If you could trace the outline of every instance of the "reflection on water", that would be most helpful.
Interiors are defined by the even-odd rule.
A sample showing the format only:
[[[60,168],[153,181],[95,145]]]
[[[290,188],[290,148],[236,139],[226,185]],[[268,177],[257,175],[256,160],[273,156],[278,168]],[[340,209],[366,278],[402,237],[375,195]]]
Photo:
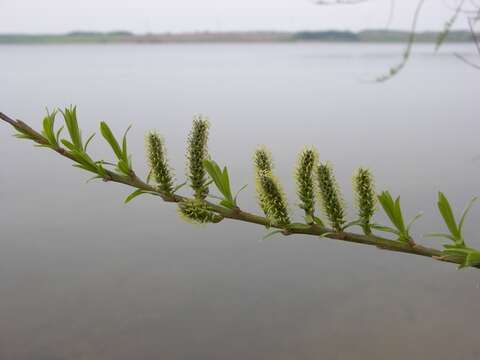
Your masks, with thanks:
[[[119,185],[83,182],[88,177],[53,154],[10,137],[11,130],[1,125],[0,210],[0,360],[113,359],[385,359],[480,358],[475,314],[480,313],[479,276],[475,270],[455,271],[453,266],[401,254],[300,236],[260,241],[265,229],[226,221],[216,226],[197,228],[179,221],[173,206],[142,196],[126,206],[121,203],[128,190]],[[294,188],[291,176],[296,156],[303,144],[316,144],[323,160],[332,160],[347,199],[351,199],[350,176],[357,165],[370,166],[376,175],[378,188],[400,193],[409,217],[421,209],[427,213],[415,229],[416,235],[441,229],[435,210],[436,190],[446,191],[459,211],[471,196],[479,193],[480,173],[478,135],[478,115],[474,108],[479,74],[449,56],[430,56],[431,47],[418,46],[419,54],[399,77],[382,85],[364,84],[358,79],[373,78],[397,61],[401,45],[374,45],[264,44],[260,45],[74,46],[0,46],[1,111],[39,124],[45,106],[77,104],[85,132],[94,131],[101,120],[108,120],[118,133],[132,123],[131,148],[138,173],[145,172],[143,156],[143,132],[154,127],[165,135],[172,164],[176,169],[179,181],[183,181],[185,139],[193,113],[209,114],[212,124],[210,148],[213,158],[230,166],[235,187],[250,184],[240,198],[241,206],[255,211],[250,155],[257,144],[266,143],[275,154],[277,170],[294,204]],[[479,209],[473,209],[467,231],[474,245],[479,246]],[[92,147],[99,157],[112,157],[98,138]],[[468,46],[455,46],[456,51],[469,53]],[[420,240],[434,246],[438,240]]]

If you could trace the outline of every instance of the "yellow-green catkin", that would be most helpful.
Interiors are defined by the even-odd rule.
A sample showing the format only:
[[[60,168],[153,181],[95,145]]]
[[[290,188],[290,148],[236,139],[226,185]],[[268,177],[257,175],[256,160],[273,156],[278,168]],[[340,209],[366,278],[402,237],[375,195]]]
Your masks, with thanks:
[[[355,173],[353,177],[353,189],[355,196],[355,201],[358,212],[358,216],[363,230],[366,235],[371,234],[371,220],[376,210],[376,199],[374,182],[374,178],[369,169],[363,168],[359,168]]]
[[[188,222],[196,224],[217,223],[223,220],[223,216],[220,215],[214,212],[209,208],[207,204],[197,199],[191,200],[186,200],[179,203],[178,207],[180,216]]]
[[[165,145],[163,140],[159,134],[154,132],[149,132],[146,137],[146,144],[148,164],[149,164],[151,173],[158,185],[159,191],[168,195],[172,195],[173,191],[173,176],[169,167],[167,157]]]
[[[253,161],[254,163],[255,179],[259,205],[264,213],[267,214],[267,208],[261,195],[262,191],[260,187],[259,174],[266,172],[272,173],[273,169],[273,160],[271,155],[265,146],[261,146],[254,152]]]
[[[273,162],[272,157],[269,151],[266,147],[262,146],[255,151],[254,156],[254,163],[257,174],[259,172],[272,172],[273,170]]]
[[[297,192],[300,202],[299,206],[304,210],[307,223],[313,223],[315,207],[315,196],[314,173],[318,160],[318,155],[315,149],[311,148],[306,148],[300,153],[295,173],[295,178],[297,186]]]
[[[274,176],[272,172],[273,166],[273,162],[269,152],[263,147],[256,150],[254,158],[256,185],[257,195],[260,207],[261,207],[270,223],[280,226],[285,226],[290,224],[290,220],[286,198],[282,188],[278,181]]]
[[[344,201],[339,190],[338,184],[335,179],[331,165],[328,163],[321,163],[317,169],[317,176],[319,192],[322,207],[325,214],[329,220],[330,224],[335,231],[342,231],[345,223],[345,208]]]
[[[206,198],[209,192],[207,183],[208,181],[207,173],[202,162],[209,158],[207,146],[209,125],[208,120],[202,116],[196,116],[193,120],[192,129],[188,137],[187,154],[187,176],[190,185],[194,192],[195,198],[202,200]]]

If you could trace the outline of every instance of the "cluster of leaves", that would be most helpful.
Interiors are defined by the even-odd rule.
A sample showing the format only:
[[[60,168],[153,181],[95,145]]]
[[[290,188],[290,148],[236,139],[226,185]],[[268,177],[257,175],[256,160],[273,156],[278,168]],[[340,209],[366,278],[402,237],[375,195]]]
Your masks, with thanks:
[[[215,197],[220,200],[220,205],[230,209],[238,209],[237,200],[238,194],[248,185],[245,185],[237,191],[236,195],[234,197],[232,194],[228,170],[226,166],[222,170],[216,162],[212,160],[204,160],[203,164],[206,170],[219,191],[223,197],[210,196]]]
[[[127,148],[127,134],[131,127],[130,125],[125,132],[122,138],[122,144],[120,147],[119,143],[113,134],[106,122],[101,122],[100,125],[101,134],[111,147],[114,153],[117,158],[117,163],[116,167],[117,171],[125,175],[130,176],[133,174],[131,157],[128,153]]]
[[[394,200],[389,191],[384,191],[377,197],[384,211],[393,225],[394,225],[394,228],[380,225],[376,224],[372,225],[373,228],[386,232],[392,233],[398,236],[398,240],[405,242],[411,242],[410,230],[415,221],[419,219],[422,215],[421,213],[417,214],[406,226],[405,224],[400,203],[400,197],[398,197]]]
[[[55,130],[55,119],[57,114],[56,110],[50,113],[48,111],[43,121],[42,135],[46,141],[46,144],[41,146],[47,147],[57,150],[62,144],[68,150],[70,155],[76,162],[73,166],[77,167],[95,174],[95,177],[107,178],[107,173],[103,161],[94,161],[87,153],[88,146],[96,134],[91,134],[84,143],[80,129],[78,124],[76,107],[72,106],[60,111],[64,119],[64,121],[69,137],[68,139],[60,137],[65,126],[61,126],[58,130]]]
[[[463,212],[458,223],[457,223],[450,204],[445,195],[441,192],[439,192],[437,205],[440,213],[450,233],[439,233],[429,234],[429,236],[444,238],[451,240],[453,244],[444,245],[444,252],[445,254],[458,256],[464,259],[464,261],[461,267],[480,265],[480,251],[470,248],[466,246],[463,234],[463,228],[466,217],[472,206],[477,199],[476,196],[471,200]]]

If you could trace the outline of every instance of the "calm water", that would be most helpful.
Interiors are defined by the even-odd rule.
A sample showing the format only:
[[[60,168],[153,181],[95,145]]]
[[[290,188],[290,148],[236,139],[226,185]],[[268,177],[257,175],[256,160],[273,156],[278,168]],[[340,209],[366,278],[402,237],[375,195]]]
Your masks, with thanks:
[[[260,359],[479,359],[478,324],[480,313],[479,270],[456,271],[453,266],[416,257],[300,236],[260,242],[265,229],[226,221],[216,226],[197,228],[180,221],[173,206],[145,196],[123,206],[122,199],[130,191],[120,185],[84,182],[89,177],[53,154],[12,138],[10,128],[0,125],[0,356],[0,360]],[[435,209],[436,191],[444,190],[459,211],[472,195],[480,194],[480,128],[477,108],[480,74],[447,54],[454,51],[470,54],[471,45],[449,47],[435,57],[430,46],[419,46],[414,60],[398,78],[379,86],[362,81],[380,75],[399,59],[401,45],[360,45],[276,44],[270,45],[66,46],[0,46],[0,110],[39,126],[45,108],[77,104],[84,131],[96,131],[98,122],[107,119],[118,133],[132,123],[131,148],[138,173],[145,173],[143,135],[149,129],[158,129],[167,139],[171,161],[180,180],[184,180],[184,146],[193,113],[208,114],[212,123],[210,150],[216,161],[229,164],[235,186],[251,184],[240,198],[242,206],[256,212],[252,185],[251,154],[257,144],[267,144],[275,154],[277,170],[294,204],[294,188],[291,176],[296,156],[303,144],[316,144],[323,160],[332,160],[347,199],[351,199],[350,180],[353,169],[362,164],[374,169],[378,188],[400,193],[409,218],[422,209],[427,213],[415,229],[415,235],[443,229]],[[466,227],[472,244],[480,248],[480,208],[476,206]],[[106,147],[98,138],[92,149],[99,157],[112,158]],[[421,240],[424,244],[439,245],[439,241]]]

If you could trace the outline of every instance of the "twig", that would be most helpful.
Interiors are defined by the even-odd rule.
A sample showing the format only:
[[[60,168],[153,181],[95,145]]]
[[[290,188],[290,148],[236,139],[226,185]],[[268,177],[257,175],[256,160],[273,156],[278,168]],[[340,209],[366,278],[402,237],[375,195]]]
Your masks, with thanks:
[[[371,246],[390,251],[404,253],[426,257],[444,262],[458,264],[462,264],[462,258],[457,256],[450,255],[446,255],[439,250],[418,245],[412,240],[408,242],[397,241],[373,235],[365,235],[348,232],[335,232],[335,230],[314,224],[299,228],[291,228],[285,229],[280,226],[272,225],[265,217],[253,214],[242,210],[238,208],[229,209],[207,201],[202,200],[202,203],[206,205],[214,212],[225,218],[283,230],[287,230],[284,234],[300,234],[326,238],[333,240],[342,241]],[[163,193],[153,186],[146,183],[134,174],[127,176],[105,169],[106,177],[109,181],[122,184],[146,191],[159,196],[166,202],[179,203],[194,199],[175,194],[171,195]],[[47,145],[48,141],[39,133],[34,130],[27,124],[19,120],[15,120],[0,112],[0,119],[7,123],[16,129],[29,135],[34,142],[43,145]],[[50,145],[49,147],[60,155],[77,162],[68,150],[59,146],[54,148]],[[475,268],[480,268],[478,264]]]

